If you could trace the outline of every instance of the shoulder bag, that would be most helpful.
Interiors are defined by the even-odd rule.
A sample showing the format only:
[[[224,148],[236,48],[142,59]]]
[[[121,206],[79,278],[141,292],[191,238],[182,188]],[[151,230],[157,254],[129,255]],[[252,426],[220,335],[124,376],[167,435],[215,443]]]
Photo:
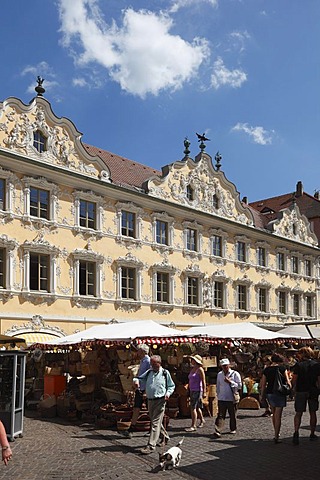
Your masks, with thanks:
[[[273,387],[273,393],[276,394],[286,396],[290,394],[291,390],[290,386],[286,383],[284,383],[284,379],[278,367],[276,369],[274,382]]]

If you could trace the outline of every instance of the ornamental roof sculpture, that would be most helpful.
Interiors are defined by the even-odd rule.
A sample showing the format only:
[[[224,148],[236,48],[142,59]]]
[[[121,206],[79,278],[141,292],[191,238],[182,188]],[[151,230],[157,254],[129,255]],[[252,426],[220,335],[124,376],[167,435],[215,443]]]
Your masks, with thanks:
[[[149,195],[163,199],[167,201],[190,207],[199,211],[222,217],[247,225],[253,225],[253,218],[250,209],[242,205],[237,191],[234,185],[225,176],[223,172],[214,168],[212,164],[212,157],[206,153],[201,152],[194,161],[191,157],[186,157],[182,160],[166,166],[162,170],[162,177],[156,176],[149,179],[146,183],[146,189]],[[187,195],[188,186],[192,190],[193,198]],[[222,160],[220,154],[218,159]]]

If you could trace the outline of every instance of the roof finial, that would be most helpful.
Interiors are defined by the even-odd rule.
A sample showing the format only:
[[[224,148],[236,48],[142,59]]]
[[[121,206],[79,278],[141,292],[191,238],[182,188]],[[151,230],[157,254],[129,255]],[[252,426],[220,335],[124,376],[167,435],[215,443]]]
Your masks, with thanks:
[[[44,79],[39,76],[37,76],[37,80],[38,84],[35,88],[36,93],[37,91],[37,96],[43,96],[43,95],[45,92],[45,90],[42,85],[44,81]]]
[[[184,150],[185,157],[189,156],[190,152],[189,148],[190,144],[190,142],[186,136],[184,140],[184,145],[185,149]]]
[[[200,142],[200,149],[202,153],[205,150],[206,146],[204,143],[205,141],[209,141],[211,140],[205,137],[205,133],[201,135],[197,133],[196,134],[198,138],[198,142]]]
[[[220,151],[218,151],[215,156],[216,166],[216,170],[219,171],[221,167],[221,163],[222,157],[220,153],[218,152]]]

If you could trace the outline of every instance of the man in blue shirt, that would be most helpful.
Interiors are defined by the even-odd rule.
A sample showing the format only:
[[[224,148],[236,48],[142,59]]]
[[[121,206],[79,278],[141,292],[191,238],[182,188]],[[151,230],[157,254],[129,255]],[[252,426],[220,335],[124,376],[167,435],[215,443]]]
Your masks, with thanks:
[[[140,385],[140,381],[145,382],[145,388],[148,401],[148,411],[151,423],[151,428],[148,445],[140,451],[143,454],[148,454],[153,452],[159,439],[163,419],[165,411],[166,402],[174,391],[175,385],[171,377],[170,373],[161,366],[162,361],[160,355],[153,355],[150,360],[151,364],[151,369],[141,375],[133,379],[134,387],[139,389]]]

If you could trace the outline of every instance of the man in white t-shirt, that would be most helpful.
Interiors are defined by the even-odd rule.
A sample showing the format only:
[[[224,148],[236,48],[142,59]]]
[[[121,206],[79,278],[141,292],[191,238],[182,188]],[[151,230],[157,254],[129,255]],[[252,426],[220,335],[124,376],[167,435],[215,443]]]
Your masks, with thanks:
[[[236,371],[231,369],[229,359],[225,358],[220,360],[221,371],[217,374],[217,384],[216,389],[218,401],[218,414],[215,423],[215,429],[214,436],[218,439],[221,435],[221,430],[222,430],[227,412],[229,413],[230,421],[230,433],[235,434],[237,429],[236,418],[236,414],[239,398],[239,391],[242,386],[241,375]]]

